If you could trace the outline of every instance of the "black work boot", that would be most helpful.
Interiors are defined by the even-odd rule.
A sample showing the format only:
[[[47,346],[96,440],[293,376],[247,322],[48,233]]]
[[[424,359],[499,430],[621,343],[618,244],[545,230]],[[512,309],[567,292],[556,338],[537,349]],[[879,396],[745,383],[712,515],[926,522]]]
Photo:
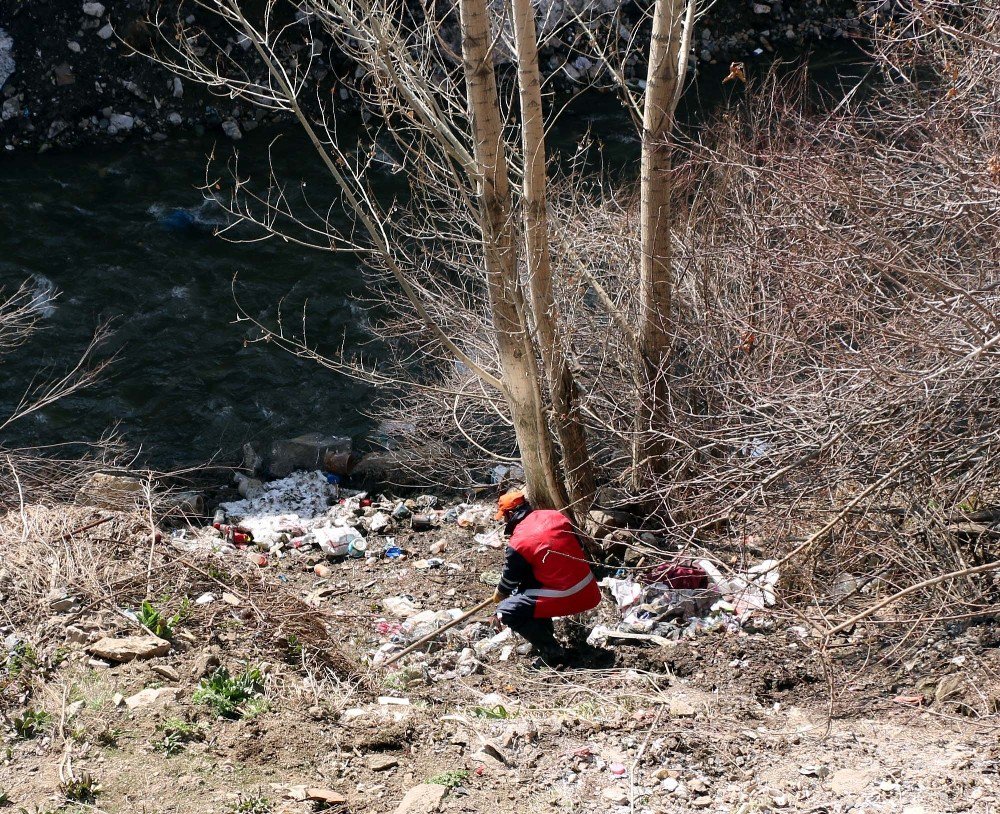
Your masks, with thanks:
[[[565,665],[567,658],[566,650],[554,637],[554,625],[551,619],[531,619],[518,627],[515,631],[531,644],[537,657],[533,665],[537,667],[547,666],[556,667]]]

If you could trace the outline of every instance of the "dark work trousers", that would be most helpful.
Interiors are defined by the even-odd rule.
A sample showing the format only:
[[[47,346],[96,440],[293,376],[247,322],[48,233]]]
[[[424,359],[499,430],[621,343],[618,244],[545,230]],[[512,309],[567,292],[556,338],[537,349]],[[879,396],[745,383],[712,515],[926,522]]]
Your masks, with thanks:
[[[497,615],[501,622],[509,627],[528,641],[540,652],[549,652],[562,650],[554,635],[554,626],[552,618],[536,619],[534,615],[536,599],[521,594],[515,593],[500,602],[497,607]]]

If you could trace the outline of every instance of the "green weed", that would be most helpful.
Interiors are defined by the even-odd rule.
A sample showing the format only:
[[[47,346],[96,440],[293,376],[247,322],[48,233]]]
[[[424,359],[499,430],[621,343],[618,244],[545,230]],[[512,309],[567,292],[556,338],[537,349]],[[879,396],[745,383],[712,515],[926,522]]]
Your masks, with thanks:
[[[60,782],[59,790],[68,801],[85,804],[93,804],[100,790],[100,786],[87,771],[82,771],[78,776],[72,777]]]
[[[220,667],[209,677],[202,680],[193,695],[193,702],[210,706],[222,717],[237,718],[243,717],[247,702],[261,695],[263,690],[264,676],[258,667],[249,668],[237,676],[232,676],[225,667]],[[261,713],[258,707],[256,714]]]
[[[274,810],[274,803],[260,792],[240,797],[229,809],[230,814],[271,814]]]
[[[210,562],[205,567],[205,572],[213,579],[227,586],[232,584],[232,578],[229,572]]]
[[[9,653],[7,659],[7,671],[10,676],[13,677],[33,672],[39,665],[39,659],[36,649],[29,642],[17,642]]]
[[[303,658],[304,648],[302,641],[294,634],[287,636],[287,653],[288,659],[294,663],[300,662]]]
[[[11,806],[13,803],[8,791],[5,789],[0,788],[0,808],[5,807]]]
[[[248,700],[243,704],[241,717],[245,720],[251,720],[258,717],[263,714],[270,711],[271,707],[270,701],[265,696],[258,696]]]
[[[473,709],[473,714],[477,717],[489,719],[501,719],[505,720],[511,717],[510,712],[503,706],[499,704],[491,707],[484,707],[478,706]]]
[[[165,721],[157,726],[157,730],[163,733],[161,738],[154,741],[154,745],[160,747],[168,755],[174,755],[183,750],[186,744],[193,742],[202,742],[205,738],[205,725],[174,718]]]
[[[11,719],[15,736],[22,740],[30,740],[43,733],[48,727],[51,721],[51,715],[46,712],[29,708],[20,716]]]
[[[140,624],[146,628],[157,637],[168,640],[172,639],[176,627],[182,620],[186,614],[186,608],[182,606],[182,610],[168,618],[149,601],[144,600],[136,617]]]
[[[121,739],[124,734],[123,730],[116,727],[107,726],[97,734],[95,740],[98,745],[105,748],[118,748]]]
[[[454,770],[442,773],[429,778],[427,782],[430,784],[442,785],[450,789],[453,789],[459,786],[470,776],[470,772],[465,770]]]

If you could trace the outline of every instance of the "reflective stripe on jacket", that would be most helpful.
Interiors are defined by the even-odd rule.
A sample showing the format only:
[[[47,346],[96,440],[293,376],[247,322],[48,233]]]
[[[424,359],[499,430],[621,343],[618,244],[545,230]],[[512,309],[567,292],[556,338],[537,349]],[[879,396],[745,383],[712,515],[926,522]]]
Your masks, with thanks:
[[[597,607],[601,598],[600,590],[586,560],[584,552],[568,518],[555,510],[534,510],[517,525],[508,543],[530,566],[536,585],[522,590],[526,596],[536,599],[535,618],[546,618],[576,614]]]

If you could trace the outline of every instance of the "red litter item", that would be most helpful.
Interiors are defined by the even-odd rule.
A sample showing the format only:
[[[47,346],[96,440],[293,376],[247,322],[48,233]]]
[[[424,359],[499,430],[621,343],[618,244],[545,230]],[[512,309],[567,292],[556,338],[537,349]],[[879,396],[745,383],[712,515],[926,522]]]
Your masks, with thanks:
[[[372,500],[369,498],[361,498],[358,504],[362,507],[370,507],[372,504]]]
[[[693,564],[671,563],[665,563],[650,570],[643,580],[649,583],[663,583],[675,590],[697,590],[708,589],[708,574],[700,567]]]
[[[609,768],[612,775],[618,777],[622,777],[626,774],[627,770],[623,764],[619,763],[612,763]]]
[[[213,523],[213,527],[223,533],[229,539],[234,533],[239,533],[247,535],[252,539],[252,532],[250,529],[237,525],[231,525],[220,523]]]

